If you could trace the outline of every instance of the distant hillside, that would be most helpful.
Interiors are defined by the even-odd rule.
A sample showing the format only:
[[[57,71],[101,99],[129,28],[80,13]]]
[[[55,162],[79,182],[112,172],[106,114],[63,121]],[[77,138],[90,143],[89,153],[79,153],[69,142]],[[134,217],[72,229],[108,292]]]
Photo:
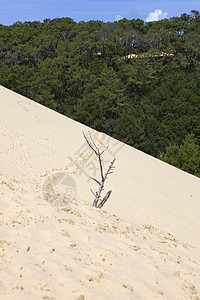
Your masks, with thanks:
[[[200,15],[198,11],[191,11],[191,13],[155,22],[144,23],[142,19],[132,20],[123,19],[117,22],[90,21],[77,23],[70,18],[46,19],[42,22],[17,22],[11,26],[0,25],[0,84],[89,126],[112,136],[147,153],[164,160],[195,175],[200,176],[200,25]]]

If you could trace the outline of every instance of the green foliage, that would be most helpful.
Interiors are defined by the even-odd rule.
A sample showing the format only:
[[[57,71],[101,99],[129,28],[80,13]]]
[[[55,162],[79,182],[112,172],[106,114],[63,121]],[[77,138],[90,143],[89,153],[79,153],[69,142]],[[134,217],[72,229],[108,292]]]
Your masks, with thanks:
[[[199,175],[198,168],[193,166],[199,163],[198,155],[193,155],[193,163],[183,155],[183,149],[193,145],[189,139],[186,144],[181,144],[183,139],[193,132],[195,139],[195,147],[200,147],[200,15],[198,11],[192,10],[190,14],[183,14],[179,17],[145,23],[140,19],[129,20],[125,19],[113,22],[92,21],[76,23],[72,18],[66,18],[46,19],[42,22],[17,22],[11,26],[0,25],[0,84],[5,86],[40,103],[76,120],[119,139],[124,142],[156,157],[169,157],[170,151],[178,152],[179,156],[173,155],[173,165],[183,168],[193,174]],[[180,164],[180,156],[183,162]]]
[[[167,149],[167,152],[163,160],[168,163],[183,170],[196,176],[200,177],[200,149],[197,143],[196,143],[194,134],[188,134],[183,141],[183,143],[179,146],[176,144],[174,144]]]
[[[75,108],[75,118],[93,128],[107,133],[112,134],[115,121],[118,117],[119,111],[126,101],[124,94],[123,87],[120,81],[117,77],[113,69],[107,68],[99,75],[101,76],[93,78],[93,81],[88,83],[83,98],[79,100],[79,102]]]
[[[125,143],[135,147],[135,148],[142,149],[145,143],[145,137],[144,130],[141,125],[140,122],[137,117],[137,113],[130,108],[125,107],[121,113],[115,123],[114,132],[114,136],[118,139]]]

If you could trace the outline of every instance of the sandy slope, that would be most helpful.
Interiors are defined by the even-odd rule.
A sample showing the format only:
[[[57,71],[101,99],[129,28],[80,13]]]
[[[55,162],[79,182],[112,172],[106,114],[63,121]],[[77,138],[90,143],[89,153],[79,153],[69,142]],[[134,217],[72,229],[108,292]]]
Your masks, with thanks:
[[[110,144],[105,156],[105,168],[113,158],[117,157],[115,173],[108,179],[106,189],[113,189],[113,194],[102,210],[91,207],[93,197],[90,191],[91,186],[95,191],[96,185],[88,176],[100,177],[96,159],[87,146],[81,132],[91,130],[85,126],[52,111],[7,89],[0,86],[0,248],[1,253],[0,272],[0,299],[18,300],[56,299],[60,300],[85,299],[200,299],[200,179],[183,172],[100,133],[93,132],[94,139],[103,145]]]

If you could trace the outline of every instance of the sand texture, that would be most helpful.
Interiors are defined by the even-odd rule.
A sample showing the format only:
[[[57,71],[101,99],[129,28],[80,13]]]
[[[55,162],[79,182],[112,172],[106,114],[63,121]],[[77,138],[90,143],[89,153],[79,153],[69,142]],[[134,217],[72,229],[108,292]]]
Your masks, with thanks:
[[[0,300],[34,300],[45,299],[58,300],[111,299],[116,300],[159,299],[180,300],[191,299],[196,300],[200,299],[200,179],[175,168],[116,140],[74,121],[5,88],[0,85],[0,266]],[[116,157],[115,169],[106,182],[104,193],[111,189],[111,197],[102,209],[92,207],[93,197],[90,188],[96,191],[97,185],[90,177],[100,178],[97,158],[88,146],[83,137],[82,131],[90,131],[97,144],[103,146],[110,145],[103,157],[105,171],[112,159]]]

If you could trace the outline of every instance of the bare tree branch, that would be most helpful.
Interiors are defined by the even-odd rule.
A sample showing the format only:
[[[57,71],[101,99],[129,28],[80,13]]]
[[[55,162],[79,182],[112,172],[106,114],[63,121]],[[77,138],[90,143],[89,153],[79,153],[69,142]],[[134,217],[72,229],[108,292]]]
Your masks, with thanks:
[[[94,190],[90,189],[93,195],[96,197],[96,194],[92,191]]]
[[[97,207],[97,208],[101,208],[106,202],[110,196],[112,191],[113,190],[109,190],[106,194],[103,199],[99,204]]]
[[[105,152],[108,147],[108,146],[102,151],[100,153],[100,149],[95,143],[90,132],[89,131],[87,135],[83,132],[84,137],[86,141],[89,146],[94,152],[95,154],[98,158],[100,170],[101,178],[101,182],[96,179],[92,177],[89,178],[93,179],[97,184],[98,182],[99,187],[96,193],[96,194],[91,190],[92,193],[95,197],[93,204],[94,207],[100,208],[103,206],[110,196],[112,191],[111,190],[107,192],[102,201],[101,198],[101,192],[103,191],[104,185],[108,175],[113,173],[112,171],[114,168],[113,164],[114,165],[116,158],[114,158],[110,165],[105,173],[106,174],[103,174],[103,170],[102,163],[101,155]]]
[[[105,151],[108,147],[108,145],[101,153],[100,150],[96,145],[94,141],[90,132],[89,131],[87,135],[83,132],[84,137],[90,148],[94,151],[98,158],[100,167],[100,172],[102,180],[103,180],[103,170],[101,156]]]
[[[100,182],[96,179],[92,177],[89,177],[92,179],[100,185]]]

